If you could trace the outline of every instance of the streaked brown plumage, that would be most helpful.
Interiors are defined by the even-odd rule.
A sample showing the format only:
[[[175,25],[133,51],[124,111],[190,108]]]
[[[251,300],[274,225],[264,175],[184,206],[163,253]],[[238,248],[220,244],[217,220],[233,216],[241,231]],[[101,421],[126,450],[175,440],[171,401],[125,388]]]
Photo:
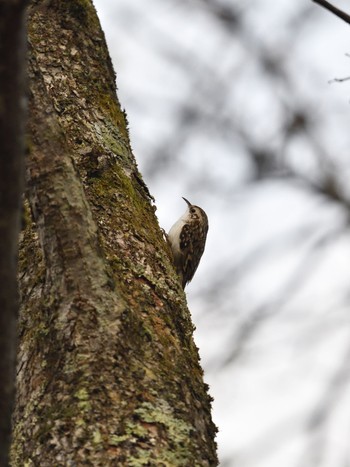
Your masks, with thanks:
[[[182,287],[185,288],[186,284],[191,281],[196,271],[205,248],[205,244],[208,230],[208,219],[206,214],[203,209],[190,203],[187,199],[183,198],[189,207],[181,218],[173,225],[168,234],[168,240],[172,250],[176,270],[181,279]]]

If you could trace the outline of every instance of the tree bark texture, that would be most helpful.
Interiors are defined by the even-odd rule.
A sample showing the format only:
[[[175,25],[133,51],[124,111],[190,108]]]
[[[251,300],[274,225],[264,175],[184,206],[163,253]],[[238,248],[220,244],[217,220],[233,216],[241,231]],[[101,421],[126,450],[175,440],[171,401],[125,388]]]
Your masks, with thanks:
[[[27,199],[20,253],[21,312],[20,319],[20,342],[12,465],[49,467],[58,466],[217,466],[214,438],[216,431],[210,416],[210,402],[192,335],[193,329],[184,296],[155,216],[151,197],[138,171],[130,146],[125,117],[116,98],[115,79],[105,42],[95,11],[89,0],[31,0],[29,11],[29,68],[30,92],[28,132],[30,152],[27,168]]]
[[[26,49],[25,18],[25,6],[24,1],[14,0],[3,0],[0,4],[0,240],[0,382],[0,467],[7,466],[11,431],[11,415],[14,399],[15,377],[16,335],[16,324],[18,312],[17,273],[18,239],[20,228],[21,206],[24,165],[24,130],[25,108],[25,53]]]

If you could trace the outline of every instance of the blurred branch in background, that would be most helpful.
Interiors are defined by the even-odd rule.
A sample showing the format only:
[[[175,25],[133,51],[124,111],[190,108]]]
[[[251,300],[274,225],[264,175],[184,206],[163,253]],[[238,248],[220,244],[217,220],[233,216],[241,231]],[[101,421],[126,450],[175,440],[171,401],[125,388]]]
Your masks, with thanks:
[[[313,467],[322,464],[322,460],[327,457],[327,433],[329,425],[336,407],[343,402],[344,396],[349,384],[350,370],[350,342],[344,353],[344,354],[332,375],[325,385],[324,392],[316,403],[314,408],[307,420],[305,427],[306,433],[310,441],[300,463],[300,467],[306,465]]]
[[[342,19],[346,22],[350,24],[350,16],[343,11],[337,8],[328,2],[324,0],[312,0],[313,2],[318,4],[328,10],[334,14],[338,17]]]
[[[348,348],[349,344],[350,264],[349,216],[350,208],[350,176],[349,89],[346,84],[329,86],[330,79],[337,73],[348,74],[349,62],[341,63],[350,34],[347,28],[307,0],[249,0],[190,0],[186,2],[150,0],[145,7],[136,0],[94,0],[98,8],[112,9],[102,17],[114,60],[118,62],[120,94],[129,116],[133,147],[150,190],[156,196],[160,221],[164,228],[172,224],[182,206],[181,195],[206,208],[209,216],[208,246],[196,277],[189,288],[188,297],[197,325],[196,335],[215,401],[215,417],[220,429],[218,441],[223,466],[256,467],[343,467],[349,459],[347,443],[350,426],[335,408],[338,403],[346,415],[350,410],[350,400],[342,396],[349,388]],[[349,16],[322,0],[314,1],[345,19]]]

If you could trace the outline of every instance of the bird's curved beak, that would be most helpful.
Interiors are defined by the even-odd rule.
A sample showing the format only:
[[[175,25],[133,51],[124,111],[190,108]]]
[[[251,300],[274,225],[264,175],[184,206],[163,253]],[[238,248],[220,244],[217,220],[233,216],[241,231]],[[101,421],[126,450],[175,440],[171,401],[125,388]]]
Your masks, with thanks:
[[[189,207],[193,206],[192,205],[186,198],[182,197],[185,202],[186,202]]]

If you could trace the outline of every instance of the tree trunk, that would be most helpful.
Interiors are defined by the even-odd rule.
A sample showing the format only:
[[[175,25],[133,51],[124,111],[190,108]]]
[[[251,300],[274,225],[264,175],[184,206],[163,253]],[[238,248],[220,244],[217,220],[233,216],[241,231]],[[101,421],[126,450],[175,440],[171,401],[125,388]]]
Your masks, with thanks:
[[[10,445],[11,421],[11,415],[14,399],[15,377],[16,334],[16,323],[18,312],[17,272],[18,240],[20,228],[22,185],[24,161],[24,136],[25,100],[25,23],[24,19],[25,7],[23,0],[3,0],[0,4],[0,240],[0,382],[0,467],[8,466],[8,453]]]
[[[27,167],[27,186],[26,221],[20,251],[21,312],[17,396],[12,462],[12,466],[161,466],[217,466],[214,437],[216,431],[210,416],[210,402],[192,335],[193,328],[182,289],[174,270],[151,204],[152,199],[138,171],[131,149],[124,115],[116,98],[115,79],[104,38],[92,4],[87,0],[37,0],[31,2],[29,13],[29,62],[30,96],[28,128],[30,151]]]

